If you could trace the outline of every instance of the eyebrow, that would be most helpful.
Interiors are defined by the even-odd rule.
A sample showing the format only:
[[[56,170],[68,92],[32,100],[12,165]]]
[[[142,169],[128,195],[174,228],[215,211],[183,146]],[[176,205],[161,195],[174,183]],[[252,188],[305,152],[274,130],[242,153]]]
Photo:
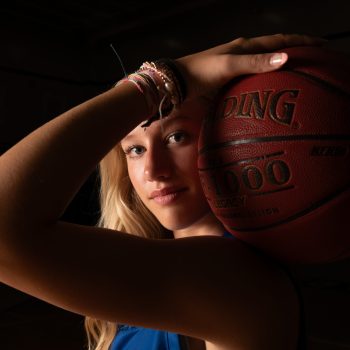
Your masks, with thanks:
[[[166,124],[170,124],[177,121],[177,120],[181,119],[188,120],[192,120],[190,119],[192,118],[187,115],[181,115],[174,117],[170,118],[164,117],[161,121],[160,119],[160,123],[163,123],[163,126],[166,126]]]
[[[170,126],[175,122],[180,119],[188,121],[190,121],[192,120],[190,116],[186,115],[181,115],[171,118],[163,117],[165,118],[160,121],[163,125],[164,129],[169,127]],[[119,142],[126,142],[136,137],[132,132],[128,134]],[[141,126],[145,121],[141,122],[138,127],[142,127]],[[161,127],[161,124],[158,126]]]
[[[128,134],[120,140],[120,145],[122,142],[126,142],[130,139],[131,139],[135,137],[135,135],[128,133],[130,134]]]

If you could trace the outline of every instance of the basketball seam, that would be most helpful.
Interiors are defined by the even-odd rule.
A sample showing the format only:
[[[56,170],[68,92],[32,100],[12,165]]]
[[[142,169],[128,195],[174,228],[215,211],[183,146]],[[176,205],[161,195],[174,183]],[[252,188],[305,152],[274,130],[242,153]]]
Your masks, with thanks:
[[[307,134],[303,135],[283,135],[260,137],[256,137],[245,139],[241,139],[228,141],[220,143],[209,145],[204,147],[198,151],[199,155],[218,149],[223,148],[244,144],[258,143],[267,142],[295,141],[310,140],[327,140],[350,141],[350,135],[345,134],[345,135],[340,134],[328,135],[322,135]]]
[[[290,73],[301,76],[315,83],[316,83],[322,87],[327,89],[334,93],[338,93],[342,95],[346,95],[344,96],[349,98],[350,94],[343,90],[342,88],[335,85],[321,78],[306,72],[295,69],[286,69],[285,72]]]
[[[278,151],[280,152],[275,152],[265,155],[247,158],[244,158],[239,160],[228,162],[229,163],[219,164],[214,165],[204,168],[198,168],[198,171],[202,171],[202,172],[215,169],[223,168],[231,166],[240,165],[246,163],[251,163],[255,161],[264,160],[274,157],[283,155],[286,152],[282,151]]]
[[[321,78],[305,72],[297,70],[298,69],[284,69],[283,72],[284,72],[301,76],[320,86],[329,90],[334,93],[334,92],[343,95],[348,98],[350,94],[343,90],[339,87],[326,81]],[[215,149],[220,148],[220,145],[224,145],[221,147],[227,147],[231,145],[224,146],[227,143],[224,143],[220,144],[208,145],[200,149],[198,153],[201,154],[209,151],[215,148]],[[206,149],[210,147],[210,150]]]

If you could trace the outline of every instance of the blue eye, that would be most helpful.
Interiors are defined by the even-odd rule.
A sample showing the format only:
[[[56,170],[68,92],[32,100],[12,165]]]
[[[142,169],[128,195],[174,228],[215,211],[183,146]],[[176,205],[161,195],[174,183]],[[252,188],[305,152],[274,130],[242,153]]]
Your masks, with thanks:
[[[135,157],[139,156],[143,154],[145,150],[145,147],[137,145],[131,145],[125,150],[124,151],[125,154],[130,157]]]

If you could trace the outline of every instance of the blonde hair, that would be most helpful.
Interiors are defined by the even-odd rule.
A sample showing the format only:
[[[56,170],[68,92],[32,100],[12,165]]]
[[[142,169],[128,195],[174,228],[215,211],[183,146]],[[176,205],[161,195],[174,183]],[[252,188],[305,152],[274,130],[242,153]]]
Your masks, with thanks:
[[[169,234],[142,202],[134,190],[128,175],[126,160],[125,155],[119,143],[117,146],[110,151],[100,163],[99,169],[101,186],[100,193],[100,197],[101,217],[98,226],[125,232],[139,236],[151,238],[164,238]],[[89,350],[108,350],[116,334],[117,327],[116,323],[94,319],[90,317],[85,317],[85,327],[87,334]]]

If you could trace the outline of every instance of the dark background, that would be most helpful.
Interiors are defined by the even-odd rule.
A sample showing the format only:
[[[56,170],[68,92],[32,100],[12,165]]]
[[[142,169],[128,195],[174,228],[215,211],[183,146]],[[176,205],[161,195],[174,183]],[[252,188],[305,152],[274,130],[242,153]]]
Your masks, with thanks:
[[[177,57],[243,36],[247,37],[275,33],[302,33],[330,38],[330,46],[350,53],[350,38],[349,1],[343,0],[323,1],[274,1],[192,0],[182,1],[120,1],[104,0],[89,2],[84,0],[60,1],[28,0],[14,0],[0,4],[0,154],[33,129],[69,108],[104,90],[123,76],[121,67],[108,44],[113,43],[123,61],[127,71],[134,71],[143,61],[163,57]],[[85,343],[81,317],[56,308],[31,297],[0,284],[0,350],[82,349]],[[334,290],[325,288],[322,293],[315,294],[306,287],[306,295],[314,301],[315,319],[311,326],[311,335],[315,349],[343,350],[350,349],[349,322],[343,315],[349,315],[349,288],[346,284],[346,288]],[[64,220],[91,225],[96,223],[98,212],[96,201],[96,179],[93,173],[65,214]],[[324,304],[322,297],[324,293],[331,297],[332,303]],[[346,275],[349,270],[345,265],[342,272]],[[311,272],[312,278],[317,279],[317,273]]]

